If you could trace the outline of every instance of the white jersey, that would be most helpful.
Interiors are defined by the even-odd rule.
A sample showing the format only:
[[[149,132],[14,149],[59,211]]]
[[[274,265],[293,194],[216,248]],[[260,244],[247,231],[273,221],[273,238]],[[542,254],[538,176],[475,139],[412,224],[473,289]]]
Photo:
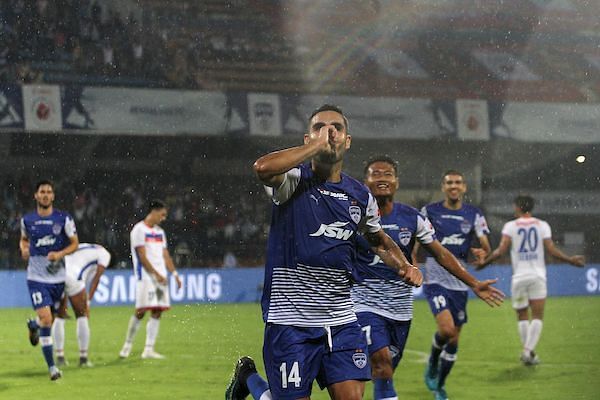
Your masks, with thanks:
[[[74,279],[83,281],[87,283],[92,279],[96,272],[98,264],[108,268],[111,258],[110,254],[103,246],[96,244],[80,243],[76,251],[69,255],[65,256],[65,262],[66,274]]]
[[[158,273],[165,277],[167,276],[167,270],[163,252],[167,247],[167,241],[165,231],[157,225],[153,227],[146,225],[144,221],[139,221],[133,228],[130,234],[132,260],[133,262],[133,270],[138,280],[149,280],[153,282],[154,278],[150,276],[142,265],[138,257],[136,248],[144,247],[146,252],[146,257]]]
[[[509,237],[512,243],[511,248],[511,259],[513,271],[513,278],[518,278],[526,276],[536,276],[546,278],[545,254],[543,241],[546,239],[551,239],[551,229],[548,223],[537,218],[531,217],[521,217],[506,223],[502,230],[502,235]]]

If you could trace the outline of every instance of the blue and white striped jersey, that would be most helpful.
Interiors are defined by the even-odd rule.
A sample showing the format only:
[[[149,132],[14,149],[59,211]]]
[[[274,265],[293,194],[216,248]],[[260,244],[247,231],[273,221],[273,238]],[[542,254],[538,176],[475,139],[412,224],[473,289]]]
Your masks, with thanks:
[[[381,229],[377,204],[367,188],[361,182],[343,173],[341,181],[336,183],[325,181],[315,176],[309,164],[304,164],[287,172],[281,186],[275,190],[267,188],[274,203],[268,244],[263,297],[262,302],[263,317],[266,322],[303,327],[317,327],[342,325],[356,320],[350,296],[351,282],[358,278],[354,266],[357,233],[366,231],[374,233]]]
[[[63,260],[56,262],[50,262],[47,258],[48,252],[64,250],[70,243],[70,238],[76,235],[76,230],[74,220],[68,213],[54,209],[51,215],[42,217],[36,212],[25,214],[21,220],[21,234],[29,239],[29,247],[30,255],[27,268],[27,279],[30,280],[45,283],[60,283],[65,281],[65,269]]]
[[[357,268],[362,279],[352,287],[352,298],[356,312],[371,312],[393,320],[404,321],[412,320],[413,315],[413,287],[403,282],[394,269],[385,265],[377,255],[373,253],[368,242],[363,238],[359,236],[358,241]],[[415,208],[399,203],[394,203],[393,211],[388,215],[381,217],[381,224],[386,233],[396,242],[408,260],[411,261],[411,254],[416,240],[422,244],[430,244],[436,239],[434,229],[428,220]]]
[[[429,204],[422,209],[422,213],[430,220],[441,243],[445,247],[466,267],[466,262],[474,235],[480,237],[490,233],[484,216],[480,209],[468,204],[463,204],[460,210],[452,210],[444,207],[443,202]],[[426,273],[425,284],[438,284],[448,289],[468,291],[468,286],[462,282],[437,263],[433,257],[427,257],[425,265]]]

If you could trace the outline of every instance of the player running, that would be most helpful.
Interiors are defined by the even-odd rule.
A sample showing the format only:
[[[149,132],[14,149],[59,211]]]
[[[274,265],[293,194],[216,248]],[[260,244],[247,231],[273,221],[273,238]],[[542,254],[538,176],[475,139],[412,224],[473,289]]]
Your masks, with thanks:
[[[366,335],[372,367],[375,400],[395,400],[397,396],[393,383],[393,373],[401,360],[413,317],[413,288],[402,281],[392,269],[386,266],[376,254],[371,251],[363,237],[358,237],[357,265],[362,280],[356,283],[352,288],[352,295],[359,323]],[[474,293],[492,306],[501,304],[504,294],[490,285],[497,280],[479,281],[464,269],[458,260],[436,239],[434,230],[429,221],[415,208],[393,201],[393,197],[399,186],[397,171],[397,163],[389,157],[381,156],[369,161],[365,168],[365,182],[377,201],[380,211],[382,228],[396,242],[407,258],[411,258],[413,247],[417,242],[428,250],[431,255],[445,269],[473,289]]]
[[[54,362],[51,329],[56,308],[63,294],[65,277],[64,257],[76,250],[79,243],[73,218],[68,213],[52,208],[55,197],[53,183],[46,179],[37,183],[34,197],[36,201],[36,211],[24,215],[21,221],[21,236],[19,244],[22,258],[28,262],[27,269],[27,284],[34,309],[37,315],[36,320],[27,321],[30,341],[34,346],[41,342],[42,352],[48,368],[51,381],[58,379],[63,375]]]
[[[65,283],[65,296],[62,300],[53,325],[53,334],[56,347],[57,362],[58,366],[67,364],[64,354],[65,332],[65,319],[67,315],[67,296],[71,304],[77,320],[77,326],[76,330],[80,353],[79,367],[92,367],[88,359],[88,351],[90,339],[89,316],[89,302],[93,297],[105,269],[109,266],[111,257],[109,252],[102,246],[97,244],[81,243],[75,252],[65,257],[66,278]],[[89,286],[89,297],[86,291],[86,286]]]
[[[562,261],[578,267],[583,267],[585,261],[582,255],[568,256],[556,247],[552,239],[551,228],[546,221],[533,217],[534,199],[529,196],[517,196],[514,201],[514,206],[516,219],[506,223],[502,230],[502,238],[498,247],[484,259],[476,263],[480,269],[498,259],[510,249],[513,272],[511,288],[512,298],[512,304],[517,314],[519,336],[523,347],[520,359],[526,366],[535,365],[540,362],[535,349],[541,335],[545,302],[547,295],[545,255],[545,251],[556,258]],[[531,308],[531,322],[528,316]]]
[[[268,187],[274,204],[268,245],[262,306],[265,325],[263,353],[268,384],[258,375],[251,359],[247,357],[240,359],[226,394],[226,399],[244,399],[250,392],[255,399],[309,399],[314,379],[323,388],[327,387],[331,399],[361,400],[365,381],[371,379],[366,341],[352,307],[350,288],[356,274],[353,264],[356,234],[362,232],[374,251],[409,284],[419,286],[422,279],[420,271],[409,263],[394,241],[383,232],[379,223],[377,203],[364,185],[341,171],[344,155],[351,145],[347,119],[336,106],[324,105],[310,116],[308,133],[304,135],[303,145],[267,154],[255,161],[254,168],[261,182]]]
[[[133,342],[146,311],[151,311],[151,317],[146,324],[146,337],[145,348],[141,355],[142,358],[161,359],[166,358],[154,350],[154,345],[159,332],[160,318],[163,311],[170,309],[170,301],[167,277],[167,271],[172,273],[180,289],[182,284],[167,247],[167,240],[165,231],[158,225],[167,218],[167,208],[165,203],[159,200],[152,200],[149,205],[148,215],[134,226],[130,234],[133,271],[137,279],[136,284],[136,294],[135,313],[130,319],[126,335],[126,340],[119,354],[121,358],[127,358],[130,354]]]
[[[440,265],[434,257],[427,257],[425,264],[426,274],[424,292],[436,321],[437,331],[434,335],[431,351],[425,374],[425,384],[434,394],[436,400],[444,400],[448,398],[445,388],[445,382],[456,360],[460,333],[463,325],[467,322],[467,311],[468,287]],[[421,211],[430,220],[441,243],[445,247],[465,266],[469,251],[476,236],[481,246],[476,255],[482,258],[491,251],[488,238],[489,231],[484,215],[478,208],[463,202],[463,197],[467,189],[467,185],[461,172],[454,170],[449,170],[443,174],[441,189],[445,196],[443,201],[427,205]]]

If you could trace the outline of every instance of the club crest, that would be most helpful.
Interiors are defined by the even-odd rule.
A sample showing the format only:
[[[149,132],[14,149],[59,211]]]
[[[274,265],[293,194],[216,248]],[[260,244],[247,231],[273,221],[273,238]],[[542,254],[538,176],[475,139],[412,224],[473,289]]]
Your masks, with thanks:
[[[359,369],[363,369],[367,364],[367,357],[365,353],[357,353],[353,354],[352,359],[354,363]]]
[[[410,231],[400,231],[398,235],[399,242],[404,246],[407,246],[410,242],[412,235]]]
[[[463,220],[460,226],[461,230],[464,234],[468,234],[470,231],[472,226],[471,225],[469,221],[465,220]]]
[[[52,231],[54,235],[59,235],[62,229],[61,225],[57,224],[54,224],[52,228]]]
[[[349,213],[352,220],[357,224],[359,224],[362,217],[362,213],[360,207],[356,206],[350,206],[349,209]]]

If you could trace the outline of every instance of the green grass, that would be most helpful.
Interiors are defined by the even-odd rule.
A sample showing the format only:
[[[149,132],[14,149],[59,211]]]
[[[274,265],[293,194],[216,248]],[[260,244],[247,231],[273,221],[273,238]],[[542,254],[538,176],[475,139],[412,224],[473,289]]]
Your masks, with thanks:
[[[178,306],[164,315],[156,348],[169,358],[165,360],[140,360],[146,329],[140,329],[131,357],[125,361],[118,358],[129,316],[133,313],[131,307],[93,308],[91,321],[92,337],[90,359],[96,367],[82,370],[76,366],[78,357],[74,321],[67,321],[66,328],[67,341],[66,354],[71,365],[64,368],[64,378],[54,382],[49,381],[39,347],[33,349],[28,343],[25,320],[34,313],[27,309],[0,309],[0,399],[46,398],[51,399],[221,399],[235,361],[240,355],[251,354],[261,365],[262,330],[259,306],[255,304],[238,305],[198,305]],[[547,304],[544,328],[538,350],[542,364],[536,367],[523,367],[518,360],[520,350],[514,313],[509,303],[498,309],[490,309],[480,301],[472,300],[469,305],[469,321],[462,333],[457,362],[446,385],[450,398],[467,400],[472,399],[597,399],[600,395],[600,346],[597,336],[600,331],[600,297],[580,297],[576,298],[551,298]],[[415,316],[404,359],[395,374],[396,386],[400,399],[432,399],[422,381],[425,357],[430,345],[434,324],[426,303],[418,300],[415,306]],[[312,399],[328,399],[327,393],[314,388]],[[372,399],[372,386],[368,383],[365,398]]]

